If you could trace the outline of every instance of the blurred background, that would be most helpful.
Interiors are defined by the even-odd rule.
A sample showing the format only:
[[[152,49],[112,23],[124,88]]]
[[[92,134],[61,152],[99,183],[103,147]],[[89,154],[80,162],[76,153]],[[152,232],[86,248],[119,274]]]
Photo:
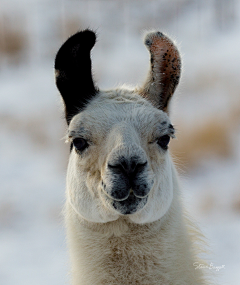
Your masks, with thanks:
[[[240,285],[240,102],[240,0],[101,0],[97,1],[63,0],[0,0],[0,178],[0,285],[16,285],[69,284],[69,266],[61,211],[64,204],[65,178],[69,149],[63,139],[66,129],[60,97],[54,83],[54,57],[61,44],[72,34],[81,29],[92,28],[98,32],[98,41],[92,52],[94,75],[100,89],[111,88],[123,83],[133,85],[140,84],[144,81],[149,65],[149,55],[141,39],[145,30],[154,28],[166,33],[176,41],[182,55],[183,65],[182,77],[172,104],[171,119],[177,130],[177,139],[171,142],[171,151],[180,174],[183,193],[184,203],[208,239],[209,246],[212,252],[207,260],[215,266],[226,266],[215,274],[219,284]]]

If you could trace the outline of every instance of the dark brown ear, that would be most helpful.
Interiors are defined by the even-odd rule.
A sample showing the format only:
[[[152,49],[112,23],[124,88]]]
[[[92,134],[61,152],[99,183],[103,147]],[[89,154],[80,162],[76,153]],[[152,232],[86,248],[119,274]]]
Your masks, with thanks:
[[[68,125],[72,118],[72,117],[81,111],[92,98],[96,95],[98,91],[93,81],[92,73],[90,52],[96,41],[96,36],[94,32],[90,30],[85,30],[80,32],[79,32],[69,38],[61,47],[56,55],[55,62],[56,84],[62,96],[65,106],[65,115]]]
[[[149,74],[147,79],[143,87],[139,90],[141,95],[149,100],[158,108],[168,113],[168,109],[170,100],[179,82],[181,71],[181,62],[180,55],[176,47],[172,41],[161,32],[151,32],[146,35],[145,40],[145,44],[148,49],[150,53],[151,59],[151,65]]]

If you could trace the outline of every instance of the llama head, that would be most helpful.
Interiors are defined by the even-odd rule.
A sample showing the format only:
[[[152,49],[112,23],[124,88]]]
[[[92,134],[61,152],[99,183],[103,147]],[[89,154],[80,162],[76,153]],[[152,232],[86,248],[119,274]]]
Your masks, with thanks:
[[[67,40],[58,51],[55,62],[56,76],[56,84],[62,96],[65,107],[65,113],[68,126],[68,139],[72,145],[69,161],[67,179],[67,198],[72,207],[80,216],[89,221],[100,223],[116,220],[121,216],[125,216],[135,223],[141,223],[152,222],[161,218],[167,211],[171,205],[173,194],[173,181],[172,164],[167,150],[170,138],[174,136],[174,129],[168,116],[170,99],[179,81],[181,66],[179,53],[173,42],[160,32],[153,32],[146,35],[145,44],[150,51],[151,65],[148,77],[143,87],[133,90],[122,88],[106,91],[100,91],[95,85],[92,78],[90,52],[95,43],[95,34],[89,30],[85,30],[74,35]]]

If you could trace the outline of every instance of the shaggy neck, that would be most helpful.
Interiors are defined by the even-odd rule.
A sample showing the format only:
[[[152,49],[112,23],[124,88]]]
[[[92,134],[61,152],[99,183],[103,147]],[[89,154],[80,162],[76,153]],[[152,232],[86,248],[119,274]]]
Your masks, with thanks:
[[[105,284],[111,284],[115,285],[126,284],[139,284],[143,285],[156,284],[203,284],[200,270],[195,270],[193,263],[198,260],[193,256],[188,226],[184,221],[177,193],[176,194],[168,213],[162,219],[152,223],[140,225],[132,223],[126,218],[122,217],[115,221],[104,224],[100,224],[90,223],[80,218],[69,204],[66,205],[66,221],[68,238],[72,267],[72,285],[92,284],[96,285]]]

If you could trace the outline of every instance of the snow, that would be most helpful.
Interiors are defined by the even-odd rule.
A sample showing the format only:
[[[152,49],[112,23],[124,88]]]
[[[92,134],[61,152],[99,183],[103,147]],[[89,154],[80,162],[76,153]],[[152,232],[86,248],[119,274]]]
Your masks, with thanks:
[[[183,75],[173,103],[172,114],[173,123],[177,125],[180,121],[190,129],[200,125],[213,117],[228,122],[233,112],[240,114],[239,82],[240,10],[240,1],[235,1],[235,20],[223,29],[217,28],[214,9],[214,1],[161,0],[143,1],[101,1],[1,0],[0,25],[8,18],[16,28],[25,30],[28,38],[28,44],[18,63],[12,63],[8,56],[0,56],[0,128],[1,132],[0,149],[0,177],[1,181],[0,196],[0,283],[5,285],[22,284],[69,284],[69,268],[63,220],[61,212],[64,204],[65,177],[68,153],[68,148],[62,139],[66,128],[62,113],[61,101],[55,86],[53,66],[55,53],[67,36],[77,30],[77,24],[80,29],[90,27],[98,32],[98,41],[93,50],[93,63],[95,78],[101,88],[110,88],[123,83],[132,84],[142,84],[149,65],[149,55],[141,40],[142,35],[145,29],[157,28],[176,39],[183,57]],[[226,266],[215,274],[219,284],[240,285],[240,179],[240,115],[236,116],[231,122],[229,139],[233,148],[233,157],[203,157],[201,162],[193,168],[187,169],[181,178],[184,199],[186,206],[206,236],[212,252],[207,259],[216,266]],[[6,24],[0,27],[0,44],[3,40],[8,31]]]

